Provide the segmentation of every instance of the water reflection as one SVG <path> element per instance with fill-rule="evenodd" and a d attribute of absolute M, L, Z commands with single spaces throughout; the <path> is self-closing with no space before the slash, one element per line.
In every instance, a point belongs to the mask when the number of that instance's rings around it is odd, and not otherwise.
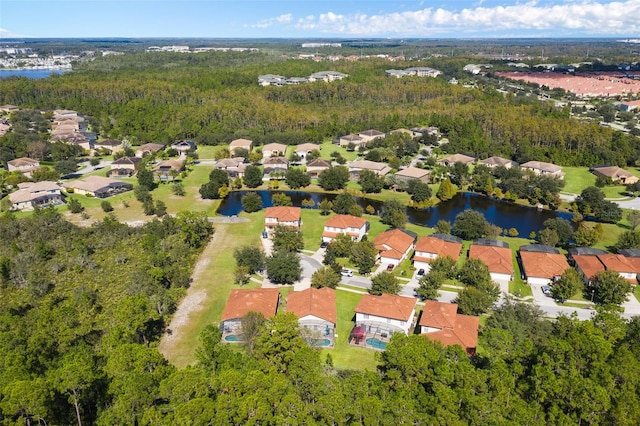
<path fill-rule="evenodd" d="M 425 210 L 406 209 L 407 216 L 410 223 L 433 227 L 440 219 L 453 223 L 457 214 L 466 210 L 474 210 L 482 213 L 489 222 L 504 229 L 515 228 L 520 236 L 527 237 L 532 232 L 537 232 L 544 227 L 543 222 L 550 218 L 560 217 L 571 221 L 571 214 L 564 212 L 556 212 L 545 210 L 539 211 L 534 208 L 488 198 L 481 195 L 470 193 L 459 193 L 451 200 Z M 294 206 L 302 206 L 302 201 L 312 199 L 315 203 L 315 208 L 324 199 L 331 201 L 335 200 L 336 194 L 330 194 L 299 191 L 256 191 L 262 198 L 264 207 L 272 206 L 271 194 L 279 192 L 290 196 Z M 219 214 L 229 216 L 238 214 L 242 211 L 241 198 L 247 191 L 231 192 L 221 204 L 218 210 Z M 378 212 L 382 209 L 383 202 L 365 198 L 355 197 L 356 201 L 363 209 L 370 205 Z"/>

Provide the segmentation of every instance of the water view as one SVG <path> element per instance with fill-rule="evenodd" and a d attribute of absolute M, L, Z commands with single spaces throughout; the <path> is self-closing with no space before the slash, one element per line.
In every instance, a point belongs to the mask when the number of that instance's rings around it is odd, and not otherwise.
<path fill-rule="evenodd" d="M 467 210 L 474 210 L 483 214 L 487 221 L 504 229 L 514 228 L 518 230 L 519 235 L 526 237 L 532 232 L 537 232 L 544 227 L 543 222 L 550 218 L 560 217 L 571 221 L 571 214 L 566 212 L 555 212 L 547 210 L 539 211 L 535 208 L 492 199 L 474 193 L 459 193 L 451 200 L 425 210 L 406 209 L 409 222 L 423 226 L 434 227 L 439 220 L 446 220 L 452 224 L 457 214 Z M 317 204 L 324 199 L 333 200 L 336 196 L 335 194 L 311 193 L 300 191 L 256 191 L 262 198 L 264 207 L 272 206 L 271 194 L 277 192 L 283 192 L 291 197 L 294 206 L 301 206 L 303 200 L 312 199 Z M 221 204 L 218 210 L 219 214 L 227 216 L 236 215 L 242 211 L 241 198 L 247 191 L 231 192 Z M 365 209 L 369 204 L 378 211 L 382 210 L 383 202 L 364 198 L 355 197 L 359 205 Z"/>
<path fill-rule="evenodd" d="M 61 74 L 68 71 L 67 69 L 0 69 L 0 79 L 15 76 L 22 77 L 26 77 L 32 79 L 37 79 L 46 78 L 54 74 Z"/>

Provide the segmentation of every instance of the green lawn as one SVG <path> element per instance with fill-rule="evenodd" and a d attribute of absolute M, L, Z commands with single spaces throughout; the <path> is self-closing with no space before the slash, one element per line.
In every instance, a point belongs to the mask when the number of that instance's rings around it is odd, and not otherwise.
<path fill-rule="evenodd" d="M 369 370 L 374 371 L 377 366 L 377 353 L 375 350 L 353 347 L 348 344 L 348 339 L 350 332 L 354 325 L 355 309 L 363 295 L 339 289 L 336 290 L 337 309 L 336 343 L 334 349 L 322 349 L 322 358 L 325 359 L 327 352 L 331 354 L 336 369 L 346 369 Z"/>
<path fill-rule="evenodd" d="M 194 279 L 190 292 L 203 292 L 203 297 L 200 303 L 204 308 L 189 315 L 189 321 L 178 330 L 173 330 L 181 336 L 173 347 L 160 346 L 161 351 L 171 363 L 181 368 L 193 363 L 195 359 L 195 350 L 198 345 L 198 337 L 203 328 L 208 324 L 218 324 L 226 302 L 232 288 L 240 288 L 234 284 L 234 263 L 233 252 L 236 247 L 251 244 L 259 244 L 259 239 L 263 224 L 263 212 L 258 212 L 250 215 L 243 213 L 239 216 L 251 218 L 250 222 L 233 224 L 215 224 L 214 242 L 207 246 L 201 256 L 210 260 L 204 262 L 201 270 L 194 273 Z M 256 283 L 251 282 L 246 288 L 258 287 Z"/>
<path fill-rule="evenodd" d="M 595 186 L 596 176 L 590 172 L 587 167 L 563 167 L 563 171 L 565 172 L 565 186 L 561 191 L 574 194 L 579 194 L 586 188 L 590 186 Z M 600 188 L 607 198 L 623 198 L 627 197 L 626 190 L 624 185 L 611 185 Z M 635 175 L 640 176 L 640 172 L 635 168 L 626 168 L 626 170 Z"/>
<path fill-rule="evenodd" d="M 302 209 L 301 213 L 302 223 L 302 232 L 304 240 L 304 246 L 305 250 L 310 250 L 315 251 L 320 247 L 322 233 L 324 228 L 324 224 L 330 216 L 322 216 L 319 209 Z"/>
<path fill-rule="evenodd" d="M 330 154 L 337 151 L 339 153 L 348 161 L 352 161 L 356 159 L 359 154 L 355 151 L 348 151 L 344 148 L 336 144 L 334 144 L 330 141 L 326 141 L 320 144 L 321 158 L 331 160 L 332 158 Z"/>
<path fill-rule="evenodd" d="M 596 177 L 591 173 L 589 171 L 587 167 L 563 167 L 562 170 L 565 174 L 565 185 L 562 191 L 574 194 L 580 194 L 586 187 L 595 185 Z"/>

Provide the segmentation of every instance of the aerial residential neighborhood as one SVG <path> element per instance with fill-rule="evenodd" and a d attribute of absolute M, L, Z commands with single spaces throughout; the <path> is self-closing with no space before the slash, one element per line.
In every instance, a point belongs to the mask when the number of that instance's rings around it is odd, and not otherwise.
<path fill-rule="evenodd" d="M 352 38 L 222 39 L 47 39 L 9 38 L 1 35 L 0 74 L 0 239 L 0 424 L 639 424 L 636 373 L 640 365 L 637 326 L 640 309 L 640 135 L 637 42 L 626 39 L 441 39 Z M 279 13 L 279 4 L 254 4 L 255 12 L 269 7 L 271 16 L 248 24 L 249 10 L 232 15 L 247 34 L 284 26 L 295 32 L 322 25 L 355 32 L 378 25 L 411 31 L 410 19 L 433 21 L 432 12 L 365 15 Z M 537 9 L 543 22 L 550 13 L 546 5 L 511 5 L 498 10 L 506 23 Z M 445 19 L 452 24 L 483 13 L 492 5 L 474 5 Z M 591 14 L 605 28 L 601 14 L 611 18 L 612 5 Z M 624 28 L 635 25 L 630 13 L 620 15 Z M 555 5 L 564 17 L 577 5 Z M 37 67 L 53 57 L 59 62 L 48 70 Z M 2 11 L 12 16 L 20 1 Z M 172 10 L 176 17 L 194 4 Z M 496 19 L 493 34 L 505 32 Z M 61 30 L 69 22 L 56 15 Z M 215 10 L 223 15 L 231 3 Z M 578 6 L 593 12 L 591 3 Z"/>

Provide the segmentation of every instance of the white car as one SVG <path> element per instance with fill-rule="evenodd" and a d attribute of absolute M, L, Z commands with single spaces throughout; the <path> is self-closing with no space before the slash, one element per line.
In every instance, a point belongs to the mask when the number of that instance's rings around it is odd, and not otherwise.
<path fill-rule="evenodd" d="M 341 275 L 344 277 L 352 277 L 354 272 L 348 269 L 344 269 L 341 271 Z"/>
<path fill-rule="evenodd" d="M 543 285 L 541 288 L 543 294 L 549 297 L 551 297 L 551 287 L 547 285 Z"/>

